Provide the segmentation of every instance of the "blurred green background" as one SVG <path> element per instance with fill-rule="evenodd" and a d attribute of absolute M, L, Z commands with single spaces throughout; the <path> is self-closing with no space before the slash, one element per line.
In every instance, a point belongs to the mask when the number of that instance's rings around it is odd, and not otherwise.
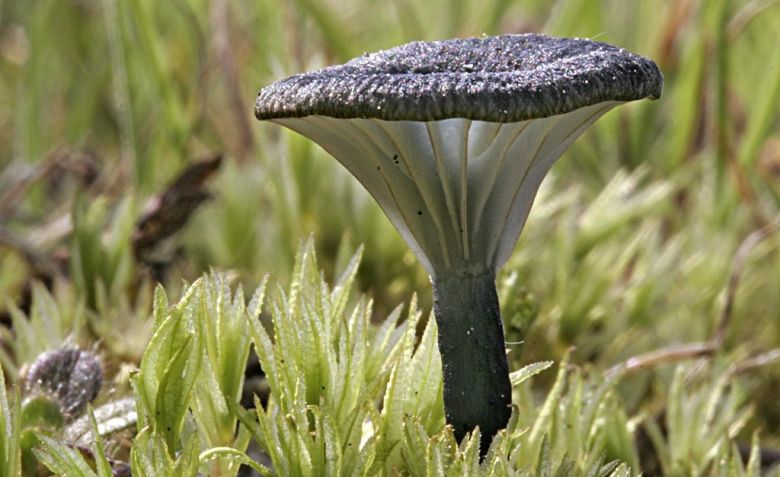
<path fill-rule="evenodd" d="M 558 358 L 574 345 L 573 362 L 600 370 L 642 353 L 686 343 L 717 343 L 711 360 L 745 375 L 755 414 L 750 429 L 762 428 L 765 445 L 780 447 L 780 364 L 780 239 L 776 233 L 780 209 L 780 2 L 768 0 L 426 0 L 1 0 L 0 5 L 0 314 L 29 307 L 30 297 L 52 288 L 52 308 L 68 317 L 63 323 L 87 322 L 87 335 L 100 338 L 107 353 L 119 362 L 137 360 L 147 339 L 152 284 L 159 278 L 173 290 L 211 268 L 230 272 L 236 281 L 254 287 L 267 271 L 276 281 L 287 281 L 299 242 L 313 235 L 321 264 L 330 280 L 362 243 L 366 248 L 358 276 L 360 288 L 374 298 L 376 320 L 417 292 L 424 307 L 430 308 L 429 285 L 421 267 L 365 191 L 318 146 L 274 125 L 257 123 L 251 113 L 258 88 L 285 76 L 347 60 L 359 54 L 415 40 L 527 32 L 586 37 L 615 44 L 656 60 L 666 77 L 662 100 L 633 103 L 609 112 L 565 154 L 545 181 L 516 251 L 498 279 L 508 342 L 528 331 L 511 355 L 515 363 Z M 205 188 L 211 196 L 176 231 L 140 251 L 137 240 L 142 217 L 178 175 L 194 163 L 219 155 L 224 158 Z M 673 369 L 661 366 L 654 373 L 639 373 L 621 386 L 627 408 L 653 408 Z M 14 335 L 10 326 L 4 331 L 3 363 L 10 374 L 30 357 L 9 345 Z M 741 243 L 755 231 L 754 239 L 734 263 Z M 199 205 L 206 193 L 199 188 L 190 199 Z M 72 333 L 68 328 L 49 332 L 60 337 Z"/>

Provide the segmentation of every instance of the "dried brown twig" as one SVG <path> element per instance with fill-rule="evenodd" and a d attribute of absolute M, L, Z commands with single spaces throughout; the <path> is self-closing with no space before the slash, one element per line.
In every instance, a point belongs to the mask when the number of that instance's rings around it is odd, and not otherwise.
<path fill-rule="evenodd" d="M 630 358 L 625 361 L 607 369 L 604 374 L 607 379 L 612 379 L 616 377 L 631 374 L 646 369 L 654 368 L 661 365 L 709 356 L 715 352 L 715 347 L 709 341 L 704 343 L 692 343 L 667 347 L 656 350 Z"/>
<path fill-rule="evenodd" d="M 737 375 L 758 368 L 779 362 L 780 362 L 780 348 L 776 348 L 764 353 L 750 357 L 738 363 L 731 367 L 730 372 L 733 375 Z"/>
<path fill-rule="evenodd" d="M 729 279 L 726 290 L 726 297 L 724 305 L 719 321 L 712 339 L 712 343 L 719 347 L 722 345 L 725 335 L 732 320 L 733 310 L 736 293 L 743 271 L 745 263 L 750 253 L 757 245 L 771 236 L 780 229 L 780 216 L 766 225 L 748 235 L 740 245 L 736 252 L 732 261 L 731 273 Z"/>
<path fill-rule="evenodd" d="M 780 229 L 780 216 L 771 222 L 748 235 L 742 242 L 733 257 L 730 276 L 726 288 L 725 302 L 719 319 L 712 336 L 709 341 L 702 343 L 691 343 L 663 348 L 633 357 L 606 370 L 604 376 L 609 379 L 656 367 L 660 365 L 711 356 L 717 352 L 722 346 L 733 316 L 733 311 L 736 294 L 746 261 L 750 253 L 757 245 L 771 236 Z M 780 360 L 780 351 L 775 350 L 747 361 L 733 371 L 735 373 Z"/>

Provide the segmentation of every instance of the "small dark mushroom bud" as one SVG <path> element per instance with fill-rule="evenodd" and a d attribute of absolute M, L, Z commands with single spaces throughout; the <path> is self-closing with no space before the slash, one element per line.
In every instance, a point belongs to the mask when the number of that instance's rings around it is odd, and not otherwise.
<path fill-rule="evenodd" d="M 99 359 L 94 353 L 73 347 L 65 347 L 42 353 L 27 370 L 24 383 L 24 396 L 26 402 L 38 398 L 44 398 L 55 402 L 58 406 L 63 419 L 69 422 L 79 417 L 86 411 L 87 405 L 97 397 L 102 385 L 103 375 L 102 366 Z"/>
<path fill-rule="evenodd" d="M 551 166 L 585 129 L 608 110 L 626 101 L 660 97 L 664 78 L 651 60 L 601 42 L 528 34 L 412 43 L 356 58 L 348 63 L 286 78 L 260 90 L 254 111 L 259 120 L 271 120 L 311 138 L 342 163 L 367 188 L 431 276 L 444 378 L 444 399 L 447 422 L 453 425 L 458 440 L 479 425 L 483 456 L 496 432 L 505 427 L 510 415 L 511 390 L 495 281 L 496 273 L 509 257 L 522 230 L 538 188 Z"/>

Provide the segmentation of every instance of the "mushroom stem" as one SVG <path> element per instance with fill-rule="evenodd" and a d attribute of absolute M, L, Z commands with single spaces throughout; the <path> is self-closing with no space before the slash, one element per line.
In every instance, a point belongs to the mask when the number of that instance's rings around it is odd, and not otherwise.
<path fill-rule="evenodd" d="M 460 442 L 465 435 L 479 425 L 481 434 L 480 455 L 485 455 L 494 436 L 499 430 L 505 428 L 511 413 L 511 390 L 502 324 L 495 284 L 495 275 L 492 270 L 479 275 L 466 274 L 433 278 L 434 312 L 438 327 L 438 341 L 442 362 L 444 382 L 444 400 L 446 419 L 454 428 L 456 439 Z"/>

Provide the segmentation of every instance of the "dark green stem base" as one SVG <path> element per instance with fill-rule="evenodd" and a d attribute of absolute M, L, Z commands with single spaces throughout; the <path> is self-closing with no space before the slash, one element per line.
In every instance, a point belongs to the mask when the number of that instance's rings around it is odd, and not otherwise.
<path fill-rule="evenodd" d="M 444 384 L 444 400 L 446 421 L 454 427 L 456 439 L 460 442 L 466 433 L 479 426 L 481 434 L 480 454 L 484 456 L 495 434 L 501 429 L 505 428 L 511 413 L 511 391 L 502 325 L 495 285 L 495 275 L 491 272 L 476 276 L 471 275 L 442 277 L 433 281 L 434 312 L 438 327 L 438 339 L 443 368 Z"/>

